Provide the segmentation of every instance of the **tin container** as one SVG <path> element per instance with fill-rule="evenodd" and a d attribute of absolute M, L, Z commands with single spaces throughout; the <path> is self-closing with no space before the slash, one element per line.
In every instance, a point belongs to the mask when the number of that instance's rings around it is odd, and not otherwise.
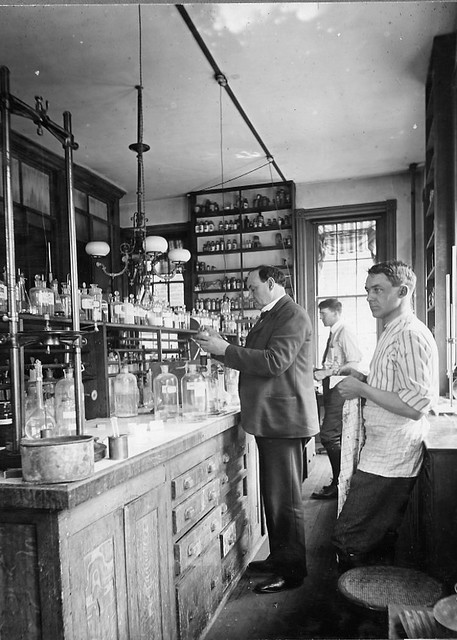
<path fill-rule="evenodd" d="M 20 447 L 22 462 L 22 474 L 24 481 L 39 484 L 66 483 L 85 479 L 93 473 L 94 467 L 94 436 L 83 435 L 75 436 L 61 436 L 39 439 L 22 439 Z"/>

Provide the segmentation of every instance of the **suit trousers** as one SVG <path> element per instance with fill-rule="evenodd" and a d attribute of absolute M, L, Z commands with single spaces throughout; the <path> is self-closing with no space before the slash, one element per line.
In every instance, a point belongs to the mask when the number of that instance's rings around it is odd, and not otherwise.
<path fill-rule="evenodd" d="M 304 446 L 309 438 L 268 438 L 255 436 L 259 454 L 260 489 L 264 507 L 270 550 L 269 561 L 275 569 L 275 573 L 287 579 L 300 580 L 307 575 L 304 516 L 302 496 L 303 458 Z"/>

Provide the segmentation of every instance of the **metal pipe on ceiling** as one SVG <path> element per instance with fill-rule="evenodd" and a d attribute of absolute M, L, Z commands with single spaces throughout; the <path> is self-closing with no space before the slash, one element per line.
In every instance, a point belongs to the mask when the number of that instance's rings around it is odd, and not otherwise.
<path fill-rule="evenodd" d="M 178 3 L 176 7 L 212 68 L 217 82 L 223 87 L 237 110 L 245 122 L 264 152 L 267 159 L 272 165 L 282 180 L 286 182 L 286 179 L 276 162 L 244 110 L 230 87 L 227 79 L 224 73 L 220 69 L 197 29 L 184 6 Z"/>

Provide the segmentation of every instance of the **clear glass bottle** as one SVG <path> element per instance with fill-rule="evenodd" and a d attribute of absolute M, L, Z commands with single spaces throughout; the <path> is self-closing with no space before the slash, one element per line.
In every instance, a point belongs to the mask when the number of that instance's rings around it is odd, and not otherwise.
<path fill-rule="evenodd" d="M 72 435 L 76 434 L 76 408 L 75 393 L 74 374 L 72 366 L 64 371 L 64 377 L 57 382 L 55 386 L 55 412 L 58 435 Z"/>
<path fill-rule="evenodd" d="M 43 381 L 43 397 L 45 406 L 51 415 L 55 418 L 55 386 L 57 381 L 53 376 L 52 369 L 46 369 L 46 373 L 45 377 Z"/>
<path fill-rule="evenodd" d="M 161 373 L 156 376 L 153 382 L 154 403 L 155 411 L 155 418 L 165 420 L 176 420 L 179 414 L 178 381 L 177 377 L 169 371 L 169 364 L 161 364 Z"/>
<path fill-rule="evenodd" d="M 143 392 L 143 407 L 149 411 L 152 411 L 154 407 L 153 381 L 152 372 L 149 368 L 144 377 Z"/>
<path fill-rule="evenodd" d="M 100 322 L 102 319 L 102 289 L 96 284 L 90 284 L 89 294 L 92 298 L 92 308 L 90 316 L 88 319 L 94 322 Z"/>
<path fill-rule="evenodd" d="M 43 388 L 42 367 L 41 362 L 37 360 L 35 363 L 36 381 L 36 403 L 26 419 L 25 426 L 25 437 L 37 439 L 42 437 L 43 433 L 48 436 L 53 435 L 57 435 L 56 428 L 56 424 L 53 417 L 47 410 L 43 400 Z"/>
<path fill-rule="evenodd" d="M 69 283 L 61 283 L 62 292 L 60 296 L 64 317 L 70 318 L 72 314 L 71 302 L 70 285 Z"/>
<path fill-rule="evenodd" d="M 28 294 L 26 288 L 26 280 L 23 274 L 19 268 L 18 270 L 16 288 L 16 297 L 17 309 L 18 313 L 30 313 L 30 302 Z M 0 300 L 0 307 L 2 306 Z M 0 284 L 0 290 L 2 285 Z M 0 293 L 0 299 L 1 297 L 1 291 Z"/>
<path fill-rule="evenodd" d="M 200 356 L 200 372 L 203 376 L 206 382 L 207 402 L 207 413 L 212 415 L 220 413 L 219 390 L 219 385 L 217 376 L 217 372 L 213 372 L 210 358 L 205 354 Z"/>
<path fill-rule="evenodd" d="M 134 304 L 132 302 L 130 297 L 126 297 L 125 296 L 123 305 L 124 313 L 124 317 L 123 322 L 126 324 L 135 324 Z"/>
<path fill-rule="evenodd" d="M 85 283 L 84 282 L 80 290 L 80 318 L 84 320 L 92 320 L 93 304 L 93 296 L 89 293 Z"/>
<path fill-rule="evenodd" d="M 122 364 L 120 373 L 115 376 L 114 383 L 114 401 L 115 415 L 118 417 L 130 417 L 138 415 L 139 393 L 136 376 L 128 371 L 128 364 Z"/>
<path fill-rule="evenodd" d="M 197 371 L 197 365 L 194 363 L 189 363 L 187 372 L 183 377 L 181 381 L 182 407 L 182 414 L 183 418 L 190 421 L 204 419 L 207 414 L 207 387 L 205 379 L 203 375 Z"/>
<path fill-rule="evenodd" d="M 47 287 L 44 278 L 36 274 L 35 279 L 35 286 L 31 288 L 29 294 L 31 307 L 33 308 L 38 315 L 43 315 L 47 314 L 50 316 L 54 316 L 54 295 L 53 290 Z"/>

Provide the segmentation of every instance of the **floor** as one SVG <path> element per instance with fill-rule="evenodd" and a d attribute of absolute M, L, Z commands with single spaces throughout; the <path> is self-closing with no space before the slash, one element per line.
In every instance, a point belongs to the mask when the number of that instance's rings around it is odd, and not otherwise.
<path fill-rule="evenodd" d="M 203 640 L 261 640 L 387 638 L 387 614 L 364 610 L 345 601 L 337 590 L 338 573 L 334 553 L 330 543 L 330 537 L 336 517 L 336 500 L 326 501 L 309 499 L 310 494 L 330 481 L 330 466 L 326 455 L 318 454 L 314 459 L 312 470 L 303 487 L 303 498 L 306 523 L 308 574 L 302 587 L 277 594 L 259 595 L 253 592 L 253 587 L 262 576 L 245 573 Z M 265 542 L 255 559 L 264 559 L 268 554 L 268 543 Z"/>

